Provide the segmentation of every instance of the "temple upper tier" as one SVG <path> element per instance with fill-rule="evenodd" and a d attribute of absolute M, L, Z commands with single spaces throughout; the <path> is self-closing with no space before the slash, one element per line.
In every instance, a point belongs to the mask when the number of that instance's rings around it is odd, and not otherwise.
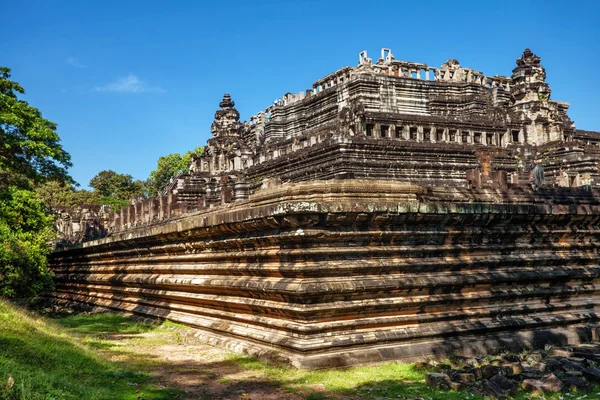
<path fill-rule="evenodd" d="M 482 72 L 461 66 L 458 60 L 450 59 L 437 68 L 421 63 L 396 60 L 390 49 L 382 49 L 380 58 L 374 63 L 364 50 L 356 67 L 344 67 L 316 81 L 309 90 L 296 94 L 288 93 L 246 121 L 242 121 L 231 96 L 225 93 L 219 105 L 204 152 L 194 157 L 188 171 L 175 178 L 157 197 L 132 204 L 126 215 L 111 216 L 108 225 L 114 230 L 236 201 L 246 200 L 254 193 L 280 183 L 335 179 L 374 179 L 412 182 L 427 187 L 491 188 L 504 191 L 516 185 L 532 186 L 536 188 L 599 188 L 600 133 L 577 130 L 567 114 L 569 103 L 553 100 L 541 59 L 528 48 L 518 58 L 510 76 L 486 76 Z"/>
<path fill-rule="evenodd" d="M 517 60 L 511 76 L 497 76 L 489 77 L 474 69 L 462 67 L 456 59 L 450 59 L 438 68 L 419 63 L 396 60 L 390 49 L 382 49 L 381 58 L 374 64 L 365 51 L 360 53 L 357 67 L 345 67 L 316 81 L 311 88 L 298 94 L 287 93 L 264 110 L 251 117 L 249 122 L 239 123 L 239 115 L 229 95 L 225 94 L 211 129 L 214 138 L 228 137 L 220 146 L 211 138 L 208 151 L 192 165 L 192 172 L 218 173 L 228 171 L 238 171 L 321 142 L 324 136 L 336 133 L 349 138 L 372 138 L 384 143 L 389 140 L 422 143 L 504 147 L 526 145 L 537 146 L 556 141 L 571 141 L 580 137 L 567 114 L 568 103 L 553 100 L 541 59 L 528 49 Z"/>

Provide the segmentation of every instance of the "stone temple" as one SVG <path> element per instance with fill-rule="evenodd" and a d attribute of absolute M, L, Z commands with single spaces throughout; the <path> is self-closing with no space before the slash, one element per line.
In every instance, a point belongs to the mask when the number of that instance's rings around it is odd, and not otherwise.
<path fill-rule="evenodd" d="M 243 123 L 230 95 L 226 93 L 219 105 L 205 150 L 156 197 L 132 200 L 129 207 L 114 213 L 104 209 L 61 210 L 58 224 L 64 239 L 49 260 L 58 286 L 51 299 L 64 304 L 105 308 L 144 317 L 168 319 L 197 328 L 198 339 L 236 351 L 305 368 L 340 366 L 397 359 L 411 360 L 430 355 L 495 353 L 502 350 L 587 340 L 597 334 L 600 233 L 600 133 L 578 130 L 567 115 L 568 103 L 553 99 L 540 58 L 527 48 L 517 60 L 510 76 L 487 76 L 452 59 L 438 67 L 396 60 L 388 48 L 375 63 L 362 51 L 357 67 L 345 67 L 316 81 L 308 91 L 286 95 Z"/>

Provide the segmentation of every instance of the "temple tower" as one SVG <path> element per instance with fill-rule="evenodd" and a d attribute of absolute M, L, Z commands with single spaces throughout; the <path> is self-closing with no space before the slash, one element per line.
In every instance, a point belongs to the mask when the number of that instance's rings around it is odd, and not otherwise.
<path fill-rule="evenodd" d="M 511 92 L 517 102 L 541 101 L 550 99 L 551 91 L 548 84 L 545 82 L 546 74 L 544 67 L 541 64 L 541 58 L 536 55 L 527 47 L 521 57 L 516 60 L 517 67 L 513 69 L 511 77 L 513 81 Z"/>
<path fill-rule="evenodd" d="M 220 104 L 219 102 L 220 109 L 215 112 L 215 119 L 211 126 L 211 132 L 214 138 L 223 137 L 240 137 L 243 128 L 243 124 L 239 122 L 240 116 L 239 112 L 235 107 L 235 103 L 229 94 L 225 93 Z"/>
<path fill-rule="evenodd" d="M 231 98 L 230 94 L 225 93 L 219 105 L 220 108 L 215 112 L 215 119 L 211 126 L 211 132 L 213 137 L 207 141 L 207 145 L 203 154 L 199 157 L 194 158 L 192 168 L 193 172 L 199 172 L 215 174 L 226 174 L 246 168 L 252 164 L 252 151 L 244 141 L 245 125 L 240 122 L 240 115 L 238 111 L 235 107 L 235 103 Z"/>
<path fill-rule="evenodd" d="M 540 58 L 527 48 L 523 53 L 521 57 L 516 60 L 517 67 L 513 69 L 511 91 L 514 102 L 512 109 L 515 113 L 516 122 L 523 125 L 523 141 L 528 144 L 535 144 L 540 145 L 552 141 L 563 140 L 566 131 L 572 128 L 572 124 L 566 113 L 569 104 L 550 100 L 551 92 L 549 85 L 546 81 L 546 73 Z"/>

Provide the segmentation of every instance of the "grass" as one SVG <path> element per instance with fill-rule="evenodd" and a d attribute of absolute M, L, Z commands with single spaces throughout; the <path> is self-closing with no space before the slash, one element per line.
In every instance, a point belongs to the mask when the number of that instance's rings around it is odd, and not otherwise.
<path fill-rule="evenodd" d="M 116 362 L 109 361 L 97 354 L 92 347 L 72 332 L 76 329 L 107 333 L 122 332 L 135 332 L 152 329 L 152 325 L 134 323 L 118 315 L 101 315 L 78 316 L 62 319 L 59 324 L 45 318 L 28 313 L 0 299 L 0 399 L 46 400 L 57 399 L 74 400 L 87 399 L 142 400 L 175 399 L 181 393 L 173 389 L 158 387 L 152 383 L 150 374 Z M 15 382 L 10 390 L 7 384 L 10 375 Z M 88 325 L 81 323 L 89 318 L 93 323 Z"/>
<path fill-rule="evenodd" d="M 259 371 L 266 376 L 285 385 L 288 390 L 305 394 L 307 400 L 318 400 L 336 398 L 371 399 L 375 400 L 392 399 L 454 400 L 465 399 L 477 400 L 484 398 L 465 391 L 433 391 L 425 383 L 425 376 L 429 371 L 419 368 L 414 364 L 394 362 L 371 366 L 366 366 L 342 369 L 319 370 L 315 371 L 296 370 L 285 366 L 275 366 L 261 362 L 253 358 L 231 355 L 229 361 L 238 365 L 243 369 Z M 596 387 L 591 393 L 563 393 L 536 395 L 520 390 L 515 400 L 541 399 L 574 400 L 587 400 L 600 399 L 600 387 Z"/>
<path fill-rule="evenodd" d="M 161 348 L 173 350 L 173 345 L 187 353 L 186 342 L 181 334 L 186 328 L 172 323 L 155 324 L 141 323 L 117 314 L 65 314 L 50 318 L 32 314 L 0 300 L 0 400 L 75 399 L 123 400 L 182 399 L 186 394 L 181 390 L 157 385 L 158 371 L 166 371 L 183 376 L 205 377 L 209 390 L 199 398 L 245 398 L 260 399 L 260 392 L 251 392 L 264 384 L 280 393 L 307 400 L 348 399 L 358 400 L 409 399 L 439 400 L 482 399 L 466 391 L 432 391 L 425 384 L 426 371 L 412 364 L 396 363 L 341 369 L 310 371 L 294 369 L 286 366 L 267 364 L 251 358 L 228 353 L 203 350 L 204 354 L 178 365 L 158 354 Z M 521 391 L 516 399 L 600 399 L 600 393 L 596 390 L 586 394 L 568 393 L 537 397 Z M 9 391 L 6 385 L 10 375 L 15 383 Z"/>
<path fill-rule="evenodd" d="M 285 366 L 276 366 L 264 363 L 253 358 L 231 355 L 229 361 L 243 369 L 256 371 L 268 378 L 281 383 L 290 391 L 304 393 L 309 400 L 328 399 L 336 395 L 341 398 L 348 397 L 363 399 L 413 399 L 421 396 L 427 399 L 479 399 L 480 397 L 470 395 L 466 392 L 443 392 L 431 390 L 425 383 L 425 375 L 427 371 L 421 370 L 413 364 L 398 363 L 394 362 L 378 365 L 339 369 L 309 371 L 305 370 L 298 370 Z"/>

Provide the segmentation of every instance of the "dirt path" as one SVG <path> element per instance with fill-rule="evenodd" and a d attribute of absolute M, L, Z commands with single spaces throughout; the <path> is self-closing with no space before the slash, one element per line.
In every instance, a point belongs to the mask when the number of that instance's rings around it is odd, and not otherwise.
<path fill-rule="evenodd" d="M 130 335 L 107 335 L 102 339 L 110 345 L 102 351 L 106 357 L 116 361 L 121 361 L 142 365 L 154 375 L 158 385 L 179 389 L 185 392 L 182 399 L 218 399 L 227 400 L 231 399 L 274 400 L 295 400 L 306 399 L 305 395 L 300 396 L 283 387 L 281 383 L 265 377 L 263 372 L 245 369 L 231 359 L 232 355 L 226 351 L 206 345 L 194 343 L 179 331 L 173 332 L 162 330 Z"/>

